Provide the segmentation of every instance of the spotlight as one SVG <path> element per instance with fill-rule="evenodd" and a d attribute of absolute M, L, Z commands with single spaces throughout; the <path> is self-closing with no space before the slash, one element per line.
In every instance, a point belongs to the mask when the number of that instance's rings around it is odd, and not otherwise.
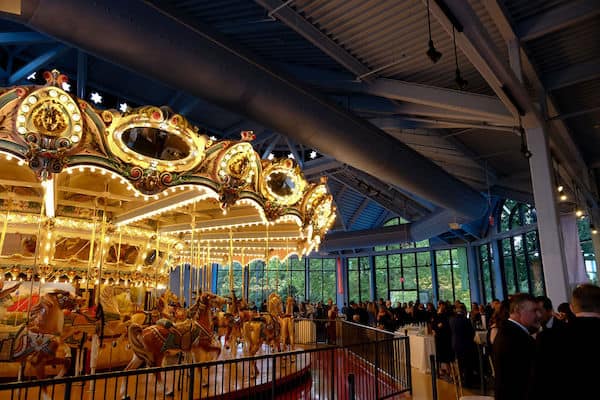
<path fill-rule="evenodd" d="M 598 232 L 596 228 L 593 224 L 590 224 L 590 229 L 592 234 L 596 235 Z"/>
<path fill-rule="evenodd" d="M 578 209 L 575 213 L 577 217 L 581 217 L 583 215 L 583 211 Z"/>
<path fill-rule="evenodd" d="M 563 185 L 559 185 L 557 188 L 557 190 L 559 193 L 563 191 L 564 189 Z"/>
<path fill-rule="evenodd" d="M 566 201 L 567 200 L 567 196 L 566 194 L 562 194 L 560 197 L 561 202 L 562 201 Z"/>
<path fill-rule="evenodd" d="M 432 40 L 429 40 L 429 48 L 427 52 L 426 53 L 427 55 L 433 63 L 437 63 L 441 58 L 442 57 L 442 53 L 440 52 L 435 48 Z"/>

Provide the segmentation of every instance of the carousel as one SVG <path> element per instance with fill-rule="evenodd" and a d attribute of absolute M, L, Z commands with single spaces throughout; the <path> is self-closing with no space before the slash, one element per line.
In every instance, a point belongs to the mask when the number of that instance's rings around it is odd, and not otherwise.
<path fill-rule="evenodd" d="M 0 89 L 0 268 L 4 279 L 0 295 L 0 357 L 3 379 L 17 379 L 19 373 L 39 377 L 63 373 L 74 364 L 74 374 L 92 373 L 97 369 L 159 365 L 168 349 L 193 352 L 197 361 L 218 358 L 221 344 L 213 342 L 213 320 L 205 310 L 218 310 L 227 302 L 234 313 L 242 313 L 243 300 L 233 296 L 226 300 L 209 292 L 213 264 L 233 266 L 234 261 L 244 266 L 254 260 L 285 259 L 291 255 L 305 256 L 315 250 L 335 219 L 335 209 L 325 181 L 308 183 L 293 159 L 264 160 L 252 149 L 253 132 L 242 131 L 240 140 L 214 140 L 202 134 L 183 117 L 166 107 L 146 106 L 124 111 L 99 110 L 61 88 L 67 78 L 56 71 L 45 72 L 46 86 L 22 86 Z M 170 306 L 169 275 L 174 268 L 186 265 L 194 266 L 193 304 L 182 314 L 180 322 L 163 309 Z M 246 339 L 246 355 L 256 351 L 257 332 L 265 331 L 258 320 L 249 320 L 237 329 Z M 284 299 L 269 297 L 272 313 L 285 327 Z M 157 352 L 149 338 L 150 331 L 161 332 L 166 339 Z M 108 337 L 112 342 L 111 347 L 100 343 Z"/>

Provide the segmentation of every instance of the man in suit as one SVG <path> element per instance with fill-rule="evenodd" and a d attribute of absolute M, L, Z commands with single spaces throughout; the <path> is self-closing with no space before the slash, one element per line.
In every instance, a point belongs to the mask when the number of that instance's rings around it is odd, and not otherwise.
<path fill-rule="evenodd" d="M 541 314 L 537 301 L 530 293 L 518 293 L 511 296 L 509 310 L 509 319 L 501 326 L 495 339 L 492 348 L 495 373 L 495 400 L 529 400 L 532 396 L 530 384 L 533 377 L 535 354 L 535 342 L 530 333 L 539 331 Z"/>

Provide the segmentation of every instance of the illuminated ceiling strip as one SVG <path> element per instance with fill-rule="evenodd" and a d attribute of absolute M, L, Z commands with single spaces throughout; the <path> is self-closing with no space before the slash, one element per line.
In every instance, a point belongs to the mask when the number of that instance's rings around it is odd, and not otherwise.
<path fill-rule="evenodd" d="M 126 212 L 116 217 L 112 222 L 117 226 L 121 226 L 144 219 L 156 216 L 163 213 L 209 198 L 218 198 L 217 193 L 208 193 L 204 188 L 196 187 L 196 189 L 179 194 L 173 195 L 145 205 L 134 210 Z"/>

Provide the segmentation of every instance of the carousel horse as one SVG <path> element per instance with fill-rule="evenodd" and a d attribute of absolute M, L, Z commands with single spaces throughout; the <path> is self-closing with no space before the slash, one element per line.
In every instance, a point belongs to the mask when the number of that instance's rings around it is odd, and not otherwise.
<path fill-rule="evenodd" d="M 125 371 L 139 368 L 144 362 L 147 367 L 158 367 L 162 366 L 165 356 L 170 353 L 183 353 L 191 356 L 191 362 L 197 362 L 212 361 L 217 359 L 221 351 L 221 347 L 214 337 L 212 330 L 211 307 L 221 307 L 228 300 L 211 293 L 203 293 L 187 314 L 194 317 L 181 322 L 173 323 L 164 319 L 159 320 L 157 324 L 145 327 L 135 324 L 131 324 L 128 329 L 129 344 L 134 354 L 132 359 L 126 367 Z M 121 397 L 126 399 L 126 381 L 121 384 Z M 157 371 L 156 376 L 157 382 L 162 382 L 162 376 Z M 172 396 L 172 389 L 164 395 Z M 202 385 L 208 385 L 205 380 Z M 207 379 L 206 373 L 203 378 Z"/>
<path fill-rule="evenodd" d="M 224 335 L 224 345 L 226 349 L 237 348 L 237 343 L 241 340 L 242 336 L 241 332 L 243 323 L 251 318 L 246 317 L 247 304 L 244 299 L 238 299 L 233 292 L 231 304 L 228 304 L 226 312 L 221 311 L 217 312 L 213 318 L 213 322 L 217 330 L 217 334 L 219 342 Z M 233 342 L 234 346 L 230 346 Z"/>
<path fill-rule="evenodd" d="M 286 300 L 286 305 L 285 312 L 279 316 L 279 320 L 281 325 L 281 338 L 284 350 L 291 351 L 295 349 L 294 317 L 293 311 L 294 307 L 294 297 L 288 296 Z M 294 361 L 295 358 L 292 354 L 291 361 Z"/>
<path fill-rule="evenodd" d="M 281 324 L 278 317 L 282 314 L 282 304 L 280 296 L 276 293 L 270 293 L 268 300 L 268 312 L 264 313 L 243 324 L 242 334 L 244 339 L 244 356 L 254 356 L 265 342 L 272 350 L 281 351 L 281 344 L 280 340 L 281 334 Z M 255 361 L 253 361 L 249 377 L 254 378 L 259 372 Z"/>
<path fill-rule="evenodd" d="M 14 339 L 11 354 L 11 360 L 22 362 L 21 369 L 28 361 L 33 368 L 37 379 L 45 379 L 45 365 L 61 365 L 58 377 L 64 376 L 71 364 L 71 354 L 70 349 L 62 340 L 71 333 L 64 329 L 64 315 L 63 310 L 72 310 L 80 304 L 77 298 L 67 291 L 57 290 L 41 297 L 39 302 L 31 308 L 29 323 L 25 326 L 21 326 Z M 42 391 L 43 398 L 49 398 L 45 387 Z"/>

